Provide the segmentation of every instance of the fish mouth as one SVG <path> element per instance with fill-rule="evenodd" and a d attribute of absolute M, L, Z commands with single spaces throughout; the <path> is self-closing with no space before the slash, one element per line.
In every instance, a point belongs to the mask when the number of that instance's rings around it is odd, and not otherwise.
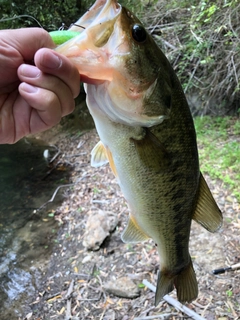
<path fill-rule="evenodd" d="M 121 5 L 115 0 L 97 0 L 91 8 L 75 23 L 68 29 L 71 31 L 78 31 L 79 35 L 73 38 L 56 48 L 55 50 L 69 58 L 78 69 L 79 72 L 87 82 L 92 84 L 97 83 L 100 81 L 112 80 L 112 67 L 108 66 L 109 56 L 111 55 L 110 48 L 106 45 L 114 30 L 116 21 L 119 17 L 121 15 L 122 9 Z"/>
<path fill-rule="evenodd" d="M 115 0 L 97 0 L 85 14 L 75 23 L 69 28 L 69 30 L 74 31 L 79 31 L 79 27 L 84 27 L 86 30 L 90 25 L 94 24 L 104 22 L 104 21 L 113 19 L 119 12 L 121 9 L 121 5 Z"/>
<path fill-rule="evenodd" d="M 145 48 L 152 43 L 146 32 L 144 41 L 137 41 L 133 36 L 133 26 L 141 27 L 141 22 L 128 10 L 123 7 L 115 0 L 97 0 L 93 6 L 70 28 L 70 31 L 79 31 L 79 35 L 71 39 L 55 49 L 59 53 L 65 55 L 77 68 L 81 76 L 81 80 L 86 83 L 85 88 L 87 95 L 87 102 L 90 112 L 98 116 L 105 117 L 116 123 L 121 123 L 130 126 L 138 126 L 151 127 L 164 121 L 170 112 L 165 106 L 165 100 L 157 93 L 159 88 L 159 68 L 156 68 L 156 63 L 153 68 L 146 53 Z M 150 70 L 146 70 L 145 59 Z"/>

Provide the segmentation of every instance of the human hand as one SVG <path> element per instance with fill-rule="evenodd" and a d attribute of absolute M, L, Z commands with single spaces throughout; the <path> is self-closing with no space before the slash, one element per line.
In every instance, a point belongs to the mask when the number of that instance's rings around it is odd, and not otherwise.
<path fill-rule="evenodd" d="M 27 29 L 7 30 L 0 30 L 0 143 L 14 143 L 26 135 L 43 131 L 55 125 L 60 121 L 62 117 L 72 112 L 74 108 L 74 98 L 78 95 L 80 88 L 80 77 L 78 71 L 70 61 L 65 57 L 51 50 L 55 46 L 49 35 L 45 30 L 38 28 L 25 28 Z M 34 59 L 35 67 L 33 64 Z"/>

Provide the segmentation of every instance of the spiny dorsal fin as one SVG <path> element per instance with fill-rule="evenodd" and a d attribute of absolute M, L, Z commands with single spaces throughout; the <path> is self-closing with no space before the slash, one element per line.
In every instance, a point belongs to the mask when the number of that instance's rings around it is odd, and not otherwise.
<path fill-rule="evenodd" d="M 131 216 L 129 217 L 128 223 L 126 227 L 121 236 L 123 242 L 128 243 L 136 243 L 145 241 L 150 238 L 139 228 L 139 226 L 133 220 Z"/>
<path fill-rule="evenodd" d="M 200 174 L 199 187 L 198 198 L 196 207 L 195 212 L 193 216 L 193 220 L 200 224 L 206 229 L 211 232 L 215 232 L 220 229 L 220 228 L 222 224 L 222 214 L 212 195 L 212 194 L 202 174 Z"/>
<path fill-rule="evenodd" d="M 92 150 L 91 153 L 91 166 L 95 167 L 99 167 L 103 165 L 108 163 L 108 159 L 107 155 L 106 150 L 102 142 L 100 140 Z"/>

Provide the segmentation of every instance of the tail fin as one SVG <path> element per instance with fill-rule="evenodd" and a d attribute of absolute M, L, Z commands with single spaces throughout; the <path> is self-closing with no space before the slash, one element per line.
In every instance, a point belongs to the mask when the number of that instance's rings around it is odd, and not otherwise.
<path fill-rule="evenodd" d="M 198 297 L 198 285 L 195 272 L 193 268 L 192 262 L 190 259 L 190 262 L 188 266 L 182 270 L 180 274 L 178 274 L 174 280 L 174 284 L 176 288 L 178 300 L 182 303 L 186 302 L 190 302 Z"/>
<path fill-rule="evenodd" d="M 165 295 L 172 291 L 174 288 L 174 278 L 169 278 L 168 275 L 163 272 L 160 271 L 158 275 L 157 285 L 155 297 L 155 306 L 157 306 L 163 297 Z"/>
<path fill-rule="evenodd" d="M 159 273 L 156 292 L 155 299 L 155 307 L 163 297 L 174 289 L 174 285 L 176 287 L 178 300 L 182 303 L 186 302 L 190 302 L 198 297 L 198 286 L 194 269 L 193 268 L 192 262 L 191 260 L 187 267 L 183 269 L 180 273 L 176 275 L 171 278 L 166 273 L 162 272 Z"/>

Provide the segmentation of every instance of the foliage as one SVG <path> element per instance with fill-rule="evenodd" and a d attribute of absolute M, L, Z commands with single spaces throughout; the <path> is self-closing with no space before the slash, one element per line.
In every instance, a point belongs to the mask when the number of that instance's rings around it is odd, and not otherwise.
<path fill-rule="evenodd" d="M 204 117 L 199 117 L 195 118 L 195 125 L 197 133 L 199 148 L 200 165 L 202 173 L 207 173 L 214 179 L 220 179 L 229 186 L 233 193 L 240 202 L 240 188 L 239 190 L 240 181 L 240 120 L 229 117 L 212 117 L 206 116 Z"/>
<path fill-rule="evenodd" d="M 11 20 L 5 21 L 0 21 L 0 29 L 9 28 L 13 28 L 39 26 L 39 24 L 35 21 L 37 20 L 43 28 L 49 31 L 56 30 L 60 28 L 63 24 L 67 26 L 71 25 L 74 22 L 86 11 L 86 7 L 88 7 L 87 1 L 77 0 L 60 1 L 54 0 L 39 0 L 37 3 L 30 0 L 23 1 L 17 0 L 10 2 L 6 0 L 0 0 L 0 9 L 1 15 L 0 19 L 12 18 L 22 16 L 21 18 L 16 18 Z M 30 18 L 25 15 L 27 15 L 34 17 Z"/>
<path fill-rule="evenodd" d="M 231 112 L 240 112 L 240 45 L 240 27 L 239 23 L 240 15 L 240 4 L 238 0 L 219 0 L 215 1 L 211 0 L 186 1 L 167 0 L 163 0 L 150 12 L 146 14 L 145 21 L 155 37 L 159 42 L 163 50 L 170 60 L 176 71 L 186 93 L 190 95 L 197 92 L 201 101 L 198 108 L 198 114 L 223 114 Z M 155 30 L 162 30 L 162 36 L 154 35 Z"/>
<path fill-rule="evenodd" d="M 140 18 L 144 16 L 147 8 L 148 9 L 149 9 L 156 5 L 160 1 L 158 0 L 140 0 L 142 1 L 134 0 L 119 0 L 118 2 L 123 6 L 129 9 L 130 10 Z M 137 6 L 136 4 L 137 2 Z"/>

